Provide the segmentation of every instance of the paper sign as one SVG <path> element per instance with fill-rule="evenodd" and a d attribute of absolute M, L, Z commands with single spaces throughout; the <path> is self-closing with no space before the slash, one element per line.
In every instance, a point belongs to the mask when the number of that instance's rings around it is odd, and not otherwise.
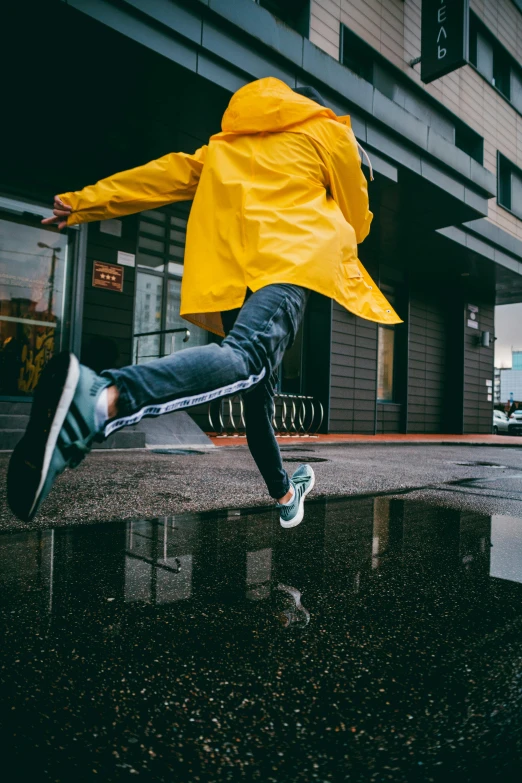
<path fill-rule="evenodd" d="M 92 286 L 118 292 L 123 292 L 124 269 L 120 266 L 112 264 L 108 264 L 94 260 Z"/>
<path fill-rule="evenodd" d="M 117 256 L 117 264 L 123 265 L 131 267 L 135 267 L 135 254 L 125 252 L 121 251 L 118 251 Z"/>
<path fill-rule="evenodd" d="M 118 237 L 121 237 L 122 233 L 122 220 L 110 219 L 109 220 L 101 221 L 100 224 L 100 232 Z"/>
<path fill-rule="evenodd" d="M 478 322 L 473 320 L 468 319 L 467 322 L 467 326 L 474 329 L 478 329 L 479 327 Z"/>

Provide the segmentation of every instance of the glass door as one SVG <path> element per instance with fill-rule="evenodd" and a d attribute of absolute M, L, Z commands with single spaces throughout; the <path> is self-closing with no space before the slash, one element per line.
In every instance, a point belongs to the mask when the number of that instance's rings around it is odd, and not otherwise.
<path fill-rule="evenodd" d="M 72 239 L 65 233 L 59 233 L 56 229 L 43 227 L 40 223 L 41 216 L 34 212 L 49 212 L 30 205 L 0 197 L 0 397 L 25 397 L 32 395 L 47 361 L 63 347 L 66 337 L 67 271 Z"/>

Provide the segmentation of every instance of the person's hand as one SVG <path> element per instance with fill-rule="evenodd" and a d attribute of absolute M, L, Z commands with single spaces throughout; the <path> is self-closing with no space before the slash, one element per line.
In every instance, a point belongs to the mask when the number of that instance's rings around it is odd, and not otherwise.
<path fill-rule="evenodd" d="M 45 225 L 52 224 L 58 224 L 58 229 L 61 230 L 67 226 L 67 218 L 72 212 L 71 206 L 64 204 L 58 196 L 54 196 L 54 200 L 53 217 L 45 218 L 40 222 Z"/>

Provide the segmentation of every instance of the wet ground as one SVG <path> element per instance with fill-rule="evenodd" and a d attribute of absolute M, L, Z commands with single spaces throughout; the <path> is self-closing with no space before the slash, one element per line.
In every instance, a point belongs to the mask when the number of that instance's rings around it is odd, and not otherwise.
<path fill-rule="evenodd" d="M 522 517 L 459 508 L 460 494 L 497 493 L 520 505 L 517 485 L 504 486 L 505 468 L 496 468 L 498 483 L 485 471 L 476 483 L 455 478 L 435 493 L 432 501 L 397 495 L 308 502 L 305 523 L 293 530 L 282 530 L 273 511 L 228 511 L 127 522 L 0 534 L 0 617 L 3 627 L 0 666 L 3 780 L 10 781 L 191 781 L 436 781 L 521 780 L 522 738 Z"/>
<path fill-rule="evenodd" d="M 0 452 L 0 530 L 59 527 L 115 520 L 129 520 L 236 507 L 257 507 L 271 503 L 255 464 L 246 447 L 230 447 L 206 451 L 161 453 L 142 450 L 93 452 L 76 470 L 66 470 L 57 480 L 49 496 L 30 525 L 19 522 L 8 510 L 5 493 L 5 477 L 10 454 Z M 285 466 L 290 473 L 302 462 L 312 462 L 317 479 L 312 497 L 330 498 L 396 491 L 414 493 L 416 497 L 464 507 L 473 502 L 475 509 L 489 512 L 488 498 L 495 497 L 495 512 L 522 516 L 519 506 L 522 501 L 522 450 L 505 437 L 506 446 L 444 446 L 437 444 L 355 444 L 345 445 L 323 444 L 304 438 L 301 444 L 282 444 L 282 453 Z M 483 482 L 483 486 L 458 483 L 469 479 Z"/>

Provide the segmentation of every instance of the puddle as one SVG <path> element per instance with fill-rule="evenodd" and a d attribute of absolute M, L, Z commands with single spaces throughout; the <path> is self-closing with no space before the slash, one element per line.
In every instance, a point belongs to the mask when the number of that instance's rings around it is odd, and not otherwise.
<path fill-rule="evenodd" d="M 300 456 L 293 456 L 289 457 L 285 456 L 283 457 L 283 461 L 288 462 L 299 462 L 314 463 L 330 461 L 328 459 L 315 456 L 307 455 L 302 455 Z"/>
<path fill-rule="evenodd" d="M 4 627 L 0 656 L 0 718 L 5 745 L 2 764 L 17 768 L 13 779 L 121 781 L 134 774 L 151 781 L 194 780 L 332 781 L 509 779 L 520 773 L 522 677 L 522 519 L 451 510 L 402 499 L 379 497 L 309 504 L 303 525 L 289 531 L 280 529 L 275 513 L 230 512 L 0 535 L 0 618 Z"/>
<path fill-rule="evenodd" d="M 204 454 L 209 452 L 194 449 L 172 448 L 150 448 L 148 449 L 151 453 L 160 454 L 183 455 L 199 455 Z"/>
<path fill-rule="evenodd" d="M 312 449 L 304 445 L 286 446 L 280 445 L 280 451 L 290 452 L 309 453 Z"/>
<path fill-rule="evenodd" d="M 474 467 L 476 466 L 489 467 L 495 469 L 507 469 L 507 466 L 495 463 L 488 462 L 482 461 L 452 461 L 448 464 L 451 464 L 461 466 L 470 466 Z"/>

